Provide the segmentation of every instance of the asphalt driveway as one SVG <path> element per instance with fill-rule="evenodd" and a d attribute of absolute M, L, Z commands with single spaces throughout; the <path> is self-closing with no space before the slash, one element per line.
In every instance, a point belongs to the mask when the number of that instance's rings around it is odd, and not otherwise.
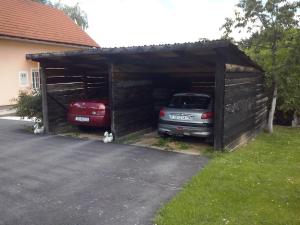
<path fill-rule="evenodd" d="M 183 183 L 196 173 L 208 161 L 201 157 L 161 151 L 119 144 L 104 144 L 98 141 L 82 140 L 64 137 L 43 135 L 39 136 L 33 135 L 25 131 L 23 127 L 24 122 L 4 120 L 0 119 L 0 225 L 7 225 L 117 225 L 152 224 L 152 220 L 155 213 L 163 203 L 169 199 L 179 190 Z"/>

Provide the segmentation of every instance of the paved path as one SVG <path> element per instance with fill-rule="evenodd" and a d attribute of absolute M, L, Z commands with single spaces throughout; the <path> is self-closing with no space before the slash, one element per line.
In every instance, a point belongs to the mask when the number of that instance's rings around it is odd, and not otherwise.
<path fill-rule="evenodd" d="M 26 122 L 4 120 L 0 120 L 0 225 L 103 225 L 125 225 L 152 224 L 152 219 L 155 213 L 163 203 L 172 197 L 180 188 L 184 182 L 196 173 L 206 163 L 206 159 L 200 157 L 117 144 L 104 144 L 98 141 L 84 141 L 71 138 L 55 136 L 36 136 L 24 131 L 23 125 Z"/>

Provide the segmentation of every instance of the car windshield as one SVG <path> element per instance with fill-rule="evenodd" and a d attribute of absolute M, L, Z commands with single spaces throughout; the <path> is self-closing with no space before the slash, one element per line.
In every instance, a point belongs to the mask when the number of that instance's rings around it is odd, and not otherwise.
<path fill-rule="evenodd" d="M 207 109 L 209 105 L 210 101 L 210 97 L 202 96 L 173 96 L 173 97 L 169 105 L 170 108 L 188 108 L 203 109 Z"/>

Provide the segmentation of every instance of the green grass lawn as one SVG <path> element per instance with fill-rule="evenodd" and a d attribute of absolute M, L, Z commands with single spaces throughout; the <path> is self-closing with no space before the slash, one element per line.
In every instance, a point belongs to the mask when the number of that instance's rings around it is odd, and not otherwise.
<path fill-rule="evenodd" d="M 178 194 L 160 210 L 155 219 L 155 224 L 162 225 L 189 225 L 202 224 L 209 225 L 220 224 L 253 225 L 257 224 L 280 225 L 289 225 L 300 224 L 300 129 L 296 129 L 280 127 L 276 127 L 274 134 L 270 135 L 265 133 L 258 136 L 254 141 L 232 153 L 217 154 L 206 167 L 198 174 L 184 187 L 182 191 Z"/>

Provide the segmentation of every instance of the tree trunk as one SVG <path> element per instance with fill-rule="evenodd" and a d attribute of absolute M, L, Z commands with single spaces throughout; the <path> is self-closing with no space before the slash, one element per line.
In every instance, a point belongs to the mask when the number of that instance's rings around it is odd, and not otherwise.
<path fill-rule="evenodd" d="M 268 133 L 272 134 L 273 132 L 273 124 L 274 116 L 276 108 L 277 96 L 278 89 L 277 84 L 277 77 L 275 73 L 276 60 L 277 42 L 277 38 L 276 40 L 277 33 L 275 27 L 274 28 L 274 32 L 273 36 L 274 38 L 273 40 L 271 52 L 272 52 L 272 73 L 271 73 L 273 80 L 272 85 L 273 83 L 273 93 L 271 106 L 268 117 L 268 122 L 267 127 L 266 129 Z"/>
<path fill-rule="evenodd" d="M 299 122 L 298 119 L 297 111 L 294 111 L 292 125 L 292 127 L 297 127 Z"/>
<path fill-rule="evenodd" d="M 268 117 L 267 132 L 269 133 L 273 133 L 273 123 L 275 111 L 276 107 L 278 87 L 277 88 L 277 83 L 275 82 L 274 81 L 273 90 L 272 102 Z"/>

